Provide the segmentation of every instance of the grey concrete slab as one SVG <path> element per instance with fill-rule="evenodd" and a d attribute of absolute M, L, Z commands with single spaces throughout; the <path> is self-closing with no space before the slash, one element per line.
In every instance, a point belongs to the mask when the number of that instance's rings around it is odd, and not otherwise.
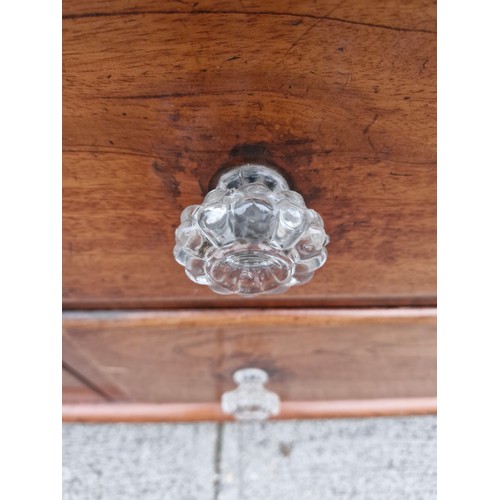
<path fill-rule="evenodd" d="M 334 500 L 358 499 L 363 500 L 427 500 L 436 499 L 436 417 L 411 417 L 407 418 L 386 418 L 273 422 L 261 424 L 228 424 L 224 427 L 221 446 L 220 478 L 218 486 L 218 500 Z"/>
<path fill-rule="evenodd" d="M 430 500 L 436 498 L 436 417 L 389 418 L 271 422 L 248 424 L 108 424 L 104 425 L 68 424 L 63 426 L 63 500 L 235 500 Z"/>
<path fill-rule="evenodd" d="M 63 426 L 63 500 L 214 500 L 214 471 L 217 429 L 216 424 L 198 424 L 68 424 Z"/>

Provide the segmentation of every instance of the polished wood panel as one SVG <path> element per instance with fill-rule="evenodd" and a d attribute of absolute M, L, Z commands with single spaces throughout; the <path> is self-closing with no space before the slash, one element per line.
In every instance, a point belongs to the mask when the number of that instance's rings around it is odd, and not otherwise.
<path fill-rule="evenodd" d="M 219 403 L 161 404 L 115 403 L 106 404 L 73 404 L 63 405 L 62 417 L 64 422 L 173 422 L 231 420 L 229 416 L 222 412 Z M 435 414 L 437 410 L 435 398 L 403 398 L 399 399 L 338 401 L 320 401 L 286 402 L 282 404 L 280 414 L 275 419 L 344 418 Z"/>
<path fill-rule="evenodd" d="M 434 397 L 436 369 L 435 310 L 388 309 L 353 311 L 294 310 L 141 312 L 65 313 L 63 327 L 63 359 L 75 370 L 116 400 L 153 403 L 193 403 L 218 402 L 222 392 L 235 387 L 230 376 L 239 368 L 254 366 L 266 370 L 270 376 L 269 388 L 277 392 L 284 401 L 312 401 Z"/>
<path fill-rule="evenodd" d="M 102 403 L 107 401 L 107 399 L 97 392 L 95 391 L 74 375 L 64 368 L 62 370 L 62 397 L 63 405 L 80 404 L 89 404 Z"/>
<path fill-rule="evenodd" d="M 435 7 L 432 2 L 289 2 L 185 2 L 65 1 L 63 29 L 63 144 L 64 148 L 63 193 L 63 291 L 65 308 L 140 308 L 284 306 L 401 305 L 433 305 L 435 301 L 435 66 Z M 213 176 L 221 166 L 244 160 L 271 162 L 285 169 L 310 206 L 323 215 L 331 240 L 329 261 L 310 283 L 280 296 L 250 300 L 220 297 L 188 280 L 171 255 L 180 212 L 187 205 L 201 202 Z"/>
<path fill-rule="evenodd" d="M 248 0 L 237 2 L 230 0 L 202 0 L 194 2 L 179 2 L 179 0 L 150 0 L 146 1 L 132 0 L 84 0 L 63 0 L 63 14 L 65 18 L 105 16 L 127 14 L 131 15 L 143 12 L 161 12 L 201 14 L 212 13 L 287 15 L 304 19 L 308 17 L 354 24 L 369 25 L 396 30 L 419 30 L 425 32 L 436 32 L 435 16 L 436 2 L 432 0 L 415 0 L 403 2 L 399 0 L 385 0 L 374 3 L 363 0 L 352 0 L 348 2 L 327 0 L 304 1 L 288 0 Z"/>

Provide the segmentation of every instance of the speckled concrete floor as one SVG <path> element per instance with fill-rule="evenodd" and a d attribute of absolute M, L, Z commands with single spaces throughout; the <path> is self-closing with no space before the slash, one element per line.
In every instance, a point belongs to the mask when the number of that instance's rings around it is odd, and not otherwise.
<path fill-rule="evenodd" d="M 270 422 L 265 423 L 227 424 L 69 424 L 63 426 L 63 500 L 330 500 L 430 500 L 436 498 L 436 417 L 398 417 L 388 418 Z"/>

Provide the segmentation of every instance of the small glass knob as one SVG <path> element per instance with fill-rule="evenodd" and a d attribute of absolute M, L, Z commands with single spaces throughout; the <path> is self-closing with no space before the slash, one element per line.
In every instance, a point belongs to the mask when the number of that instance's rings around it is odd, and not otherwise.
<path fill-rule="evenodd" d="M 232 414 L 236 420 L 264 420 L 279 413 L 280 409 L 280 397 L 275 393 L 264 388 L 264 384 L 268 382 L 268 376 L 265 371 L 257 368 L 249 368 L 236 371 L 233 375 L 233 380 L 239 386 L 234 390 L 226 392 L 222 395 L 221 405 L 223 413 Z"/>
<path fill-rule="evenodd" d="M 318 213 L 306 207 L 301 195 L 289 189 L 288 183 L 282 175 L 272 168 L 255 164 L 247 164 L 234 168 L 220 177 L 217 187 L 206 195 L 203 204 L 188 207 L 181 213 L 181 223 L 176 231 L 175 260 L 184 266 L 187 276 L 196 283 L 209 286 L 216 293 L 248 296 L 272 293 L 283 293 L 292 286 L 306 283 L 311 279 L 315 271 L 325 263 L 327 256 L 326 246 L 329 242 L 322 220 Z"/>

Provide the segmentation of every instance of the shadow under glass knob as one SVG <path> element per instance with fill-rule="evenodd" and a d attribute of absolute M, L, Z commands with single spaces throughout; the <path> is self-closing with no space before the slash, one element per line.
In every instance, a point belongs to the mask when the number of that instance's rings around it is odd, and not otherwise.
<path fill-rule="evenodd" d="M 274 169 L 256 164 L 246 164 L 232 169 L 220 177 L 216 188 L 207 194 L 202 204 L 187 207 L 181 214 L 181 223 L 176 231 L 175 260 L 184 266 L 187 276 L 196 283 L 209 286 L 216 293 L 248 296 L 285 292 L 292 286 L 306 283 L 311 279 L 315 271 L 325 263 L 327 256 L 326 246 L 329 241 L 324 229 L 323 221 L 317 212 L 307 208 L 301 195 L 290 189 L 284 177 Z"/>

